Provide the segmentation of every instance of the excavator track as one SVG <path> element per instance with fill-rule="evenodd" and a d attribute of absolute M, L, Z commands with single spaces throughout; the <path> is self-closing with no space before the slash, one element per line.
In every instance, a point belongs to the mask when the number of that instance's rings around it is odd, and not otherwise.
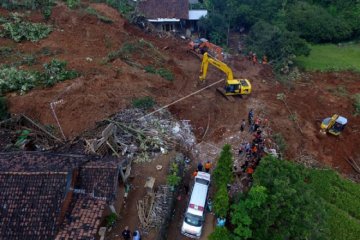
<path fill-rule="evenodd" d="M 220 87 L 216 89 L 216 90 L 222 94 L 225 98 L 231 102 L 235 102 L 235 99 L 231 96 L 226 95 L 226 93 L 225 89 L 224 89 Z"/>

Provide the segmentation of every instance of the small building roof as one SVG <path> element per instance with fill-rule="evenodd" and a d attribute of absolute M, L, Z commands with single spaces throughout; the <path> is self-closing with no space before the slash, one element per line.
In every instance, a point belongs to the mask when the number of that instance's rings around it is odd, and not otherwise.
<path fill-rule="evenodd" d="M 202 17 L 205 17 L 207 14 L 208 13 L 207 10 L 189 10 L 189 20 L 198 20 Z"/>
<path fill-rule="evenodd" d="M 160 18 L 169 19 L 175 18 L 176 19 L 188 19 L 189 13 L 189 0 L 147 0 L 145 1 L 140 1 L 138 4 L 138 11 L 143 14 L 146 18 L 151 19 L 156 19 Z"/>

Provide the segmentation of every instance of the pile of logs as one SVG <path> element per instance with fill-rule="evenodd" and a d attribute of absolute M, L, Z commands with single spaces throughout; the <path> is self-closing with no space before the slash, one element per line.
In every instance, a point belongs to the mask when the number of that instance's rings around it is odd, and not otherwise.
<path fill-rule="evenodd" d="M 139 200 L 137 205 L 139 220 L 140 220 L 141 228 L 144 232 L 148 232 L 152 228 L 159 228 L 164 222 L 166 218 L 170 213 L 171 209 L 172 193 L 169 186 L 165 185 L 161 185 L 156 193 L 149 193 L 145 196 L 143 200 Z"/>

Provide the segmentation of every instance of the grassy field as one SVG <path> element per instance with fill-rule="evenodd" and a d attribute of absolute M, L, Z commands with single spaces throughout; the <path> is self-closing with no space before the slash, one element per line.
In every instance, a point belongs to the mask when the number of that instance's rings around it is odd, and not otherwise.
<path fill-rule="evenodd" d="M 359 239 L 360 233 L 360 185 L 342 178 L 335 172 L 331 170 L 312 170 L 312 175 L 311 184 L 316 192 L 325 200 L 324 208 L 326 208 L 328 215 L 328 226 L 330 230 L 330 237 L 334 240 L 341 240 L 345 239 L 350 240 L 355 240 Z"/>
<path fill-rule="evenodd" d="M 341 44 L 339 45 L 331 44 L 311 45 L 311 54 L 307 57 L 301 56 L 296 58 L 295 62 L 302 68 L 308 71 L 332 71 L 351 70 L 355 71 L 360 72 L 360 43 L 352 44 L 349 43 L 345 44 Z"/>

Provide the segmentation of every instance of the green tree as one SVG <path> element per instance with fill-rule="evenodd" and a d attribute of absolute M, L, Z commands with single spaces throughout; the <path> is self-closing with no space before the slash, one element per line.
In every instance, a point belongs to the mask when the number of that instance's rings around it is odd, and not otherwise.
<path fill-rule="evenodd" d="M 214 231 L 214 232 L 211 233 L 208 238 L 210 240 L 231 240 L 233 239 L 229 230 L 225 227 L 216 227 Z"/>
<path fill-rule="evenodd" d="M 215 215 L 219 217 L 224 218 L 226 217 L 229 209 L 229 198 L 227 190 L 227 186 L 224 184 L 217 188 L 217 189 L 214 200 L 213 205 Z"/>
<path fill-rule="evenodd" d="M 231 223 L 235 226 L 234 232 L 236 236 L 242 239 L 252 238 L 252 230 L 250 227 L 253 222 L 251 216 L 254 211 L 262 211 L 261 207 L 266 201 L 267 196 L 266 192 L 266 188 L 262 186 L 253 186 L 246 197 L 246 198 L 241 199 L 238 203 L 231 206 L 232 211 L 231 212 Z"/>
<path fill-rule="evenodd" d="M 291 31 L 295 31 L 299 33 L 301 37 L 302 37 L 309 41 L 317 43 L 322 42 L 336 42 L 346 40 L 353 34 L 353 30 L 350 24 L 340 15 L 332 16 L 327 10 L 320 6 L 315 5 L 304 2 L 298 2 L 292 5 L 287 13 L 287 28 Z"/>
<path fill-rule="evenodd" d="M 292 64 L 292 60 L 297 56 L 302 55 L 308 55 L 310 52 L 310 50 L 306 43 L 306 41 L 300 38 L 296 33 L 287 31 L 286 29 L 273 25 L 263 21 L 259 21 L 252 27 L 247 38 L 246 39 L 247 49 L 255 52 L 258 56 L 267 55 L 269 60 L 273 61 L 276 70 L 280 71 L 287 72 L 285 68 L 287 68 Z"/>
<path fill-rule="evenodd" d="M 268 156 L 262 159 L 254 175 L 254 182 L 253 189 L 241 200 L 233 206 L 232 222 L 236 226 L 235 232 L 240 239 L 246 239 L 250 237 L 253 239 L 322 239 L 327 233 L 324 228 L 326 219 L 326 214 L 322 207 L 323 200 L 315 194 L 314 190 L 308 182 L 310 178 L 308 171 L 302 166 Z M 242 214 L 244 219 L 240 219 Z"/>
<path fill-rule="evenodd" d="M 232 169 L 233 160 L 232 159 L 231 147 L 229 144 L 225 144 L 220 154 L 220 156 L 217 162 L 216 168 L 214 170 L 212 175 L 216 186 L 219 187 L 224 184 L 225 185 L 226 185 L 231 182 L 233 178 Z"/>

